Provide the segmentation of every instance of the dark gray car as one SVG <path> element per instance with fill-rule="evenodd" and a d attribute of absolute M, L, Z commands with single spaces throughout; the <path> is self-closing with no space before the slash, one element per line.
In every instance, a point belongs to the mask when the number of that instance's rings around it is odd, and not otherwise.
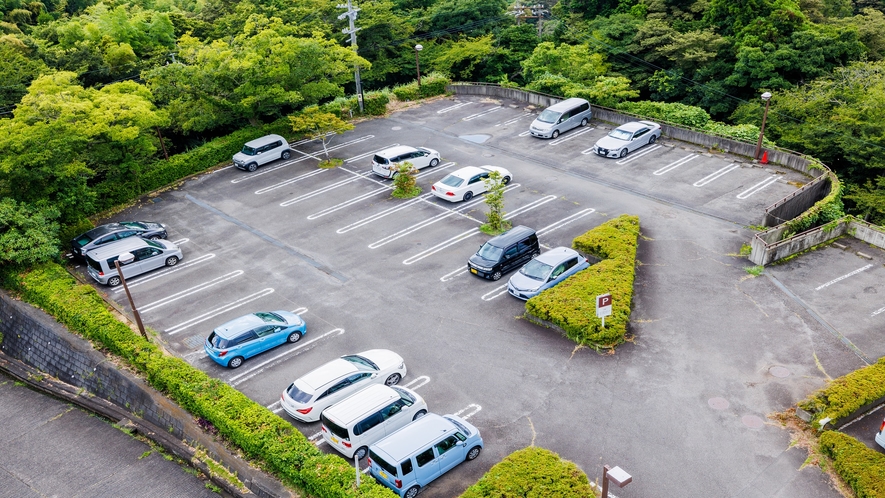
<path fill-rule="evenodd" d="M 161 223 L 140 221 L 123 221 L 99 226 L 78 236 L 71 240 L 71 247 L 74 255 L 82 257 L 89 251 L 107 243 L 133 236 L 140 236 L 144 238 L 154 240 L 167 238 L 167 227 Z"/>

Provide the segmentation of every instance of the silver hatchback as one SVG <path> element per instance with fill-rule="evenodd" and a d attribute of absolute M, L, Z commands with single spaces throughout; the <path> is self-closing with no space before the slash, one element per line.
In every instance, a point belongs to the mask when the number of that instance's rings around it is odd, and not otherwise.
<path fill-rule="evenodd" d="M 130 237 L 107 244 L 86 253 L 87 271 L 91 277 L 101 284 L 116 286 L 120 284 L 121 280 L 116 268 L 115 262 L 121 254 L 130 253 L 134 256 L 134 260 L 121 266 L 124 278 L 133 277 L 161 267 L 174 266 L 184 257 L 178 246 L 169 241 L 163 240 L 150 240 L 139 237 Z"/>

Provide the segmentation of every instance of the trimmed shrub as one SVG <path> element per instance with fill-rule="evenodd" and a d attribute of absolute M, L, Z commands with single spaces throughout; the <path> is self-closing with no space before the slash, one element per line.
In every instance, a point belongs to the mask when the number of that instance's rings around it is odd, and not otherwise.
<path fill-rule="evenodd" d="M 568 337 L 578 343 L 594 347 L 612 347 L 623 342 L 631 311 L 633 284 L 635 276 L 635 261 L 639 229 L 639 220 L 637 216 L 623 215 L 599 226 L 574 239 L 573 246 L 576 250 L 599 257 L 602 261 L 570 277 L 560 284 L 528 300 L 526 304 L 526 314 L 529 319 L 536 318 L 553 324 L 562 329 Z M 603 329 L 600 319 L 596 317 L 595 296 L 610 292 L 613 302 L 611 316 L 607 317 Z"/>
<path fill-rule="evenodd" d="M 885 455 L 869 448 L 864 444 L 852 437 L 842 433 L 833 431 L 825 431 L 820 437 L 820 447 L 822 451 L 833 459 L 835 469 L 842 479 L 846 481 L 853 490 L 858 498 L 885 498 Z"/>
<path fill-rule="evenodd" d="M 413 101 L 419 99 L 418 87 L 416 82 L 398 86 L 393 88 L 392 92 L 396 97 L 400 101 Z"/>
<path fill-rule="evenodd" d="M 587 475 L 572 462 L 560 458 L 557 454 L 545 449 L 536 447 L 529 447 L 512 453 L 495 465 L 475 484 L 470 487 L 462 494 L 460 498 L 584 498 L 597 496 L 590 484 Z"/>
<path fill-rule="evenodd" d="M 797 405 L 813 415 L 812 424 L 818 426 L 817 421 L 829 417 L 834 424 L 851 415 L 863 407 L 885 397 L 885 356 L 875 363 L 833 380 L 825 387 L 815 392 Z"/>
<path fill-rule="evenodd" d="M 49 313 L 65 326 L 122 358 L 132 367 L 145 375 L 149 383 L 194 415 L 212 423 L 223 437 L 288 485 L 303 490 L 306 494 L 323 497 L 357 497 L 386 498 L 395 496 L 390 490 L 370 479 L 365 480 L 356 489 L 354 469 L 342 458 L 322 453 L 289 423 L 220 380 L 211 377 L 178 358 L 167 356 L 153 344 L 145 340 L 113 316 L 93 287 L 79 284 L 58 264 L 45 264 L 17 277 L 15 287 L 25 300 Z"/>
<path fill-rule="evenodd" d="M 433 96 L 445 94 L 447 85 L 451 84 L 451 79 L 441 73 L 434 72 L 422 77 L 420 89 L 418 86 L 417 81 L 407 84 L 395 87 L 392 91 L 398 100 L 403 101 L 412 101 Z"/>
<path fill-rule="evenodd" d="M 616 108 L 630 113 L 669 123 L 675 125 L 681 125 L 696 129 L 704 129 L 711 120 L 710 116 L 704 109 L 679 103 L 671 103 L 647 101 L 640 101 L 638 102 L 622 102 L 617 104 Z"/>

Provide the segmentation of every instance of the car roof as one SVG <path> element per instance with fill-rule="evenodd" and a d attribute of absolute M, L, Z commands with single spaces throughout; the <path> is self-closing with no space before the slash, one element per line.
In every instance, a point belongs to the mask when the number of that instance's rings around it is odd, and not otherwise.
<path fill-rule="evenodd" d="M 546 109 L 551 110 L 558 112 L 568 110 L 577 105 L 581 104 L 588 103 L 585 99 L 574 97 L 576 98 L 570 98 L 558 103 L 551 106 Z"/>
<path fill-rule="evenodd" d="M 282 136 L 274 134 L 270 134 L 253 140 L 246 143 L 245 145 L 252 148 L 258 147 L 269 143 L 278 140 L 286 141 Z"/>
<path fill-rule="evenodd" d="M 388 158 L 402 154 L 408 152 L 413 152 L 417 150 L 415 147 L 401 145 L 388 148 L 376 153 L 376 155 L 383 157 Z"/>
<path fill-rule="evenodd" d="M 634 122 L 629 122 L 617 127 L 617 129 L 632 132 L 634 132 L 645 127 L 650 126 L 649 123 L 638 121 L 632 121 Z"/>
<path fill-rule="evenodd" d="M 231 339 L 243 331 L 266 322 L 254 314 L 249 314 L 229 321 L 216 328 L 214 331 L 217 335 L 225 339 Z"/>
<path fill-rule="evenodd" d="M 98 226 L 84 233 L 86 235 L 94 239 L 100 237 L 104 235 L 125 229 L 132 229 L 119 223 L 114 222 Z"/>
<path fill-rule="evenodd" d="M 343 359 L 337 358 L 315 369 L 301 377 L 298 380 L 310 387 L 313 391 L 317 391 L 326 384 L 349 374 L 359 371 L 358 367 L 353 363 Z"/>
<path fill-rule="evenodd" d="M 433 413 L 429 413 L 391 434 L 371 446 L 374 451 L 380 450 L 392 460 L 390 463 L 396 464 L 413 453 L 414 451 L 423 449 L 448 432 L 459 429 L 456 425 L 445 417 Z"/>
<path fill-rule="evenodd" d="M 572 249 L 565 247 L 558 247 L 543 253 L 535 259 L 540 262 L 550 265 L 556 264 L 569 257 L 578 255 L 578 253 Z"/>
<path fill-rule="evenodd" d="M 330 418 L 336 423 L 342 424 L 346 426 L 353 422 L 357 418 L 367 413 L 381 408 L 400 398 L 400 394 L 392 388 L 382 384 L 375 384 L 364 389 L 356 393 L 335 404 L 323 412 L 323 415 Z"/>
<path fill-rule="evenodd" d="M 489 240 L 488 243 L 490 243 L 494 246 L 499 247 L 505 246 L 518 241 L 536 232 L 532 228 L 520 225 L 510 229 L 510 230 Z"/>
<path fill-rule="evenodd" d="M 145 240 L 138 236 L 132 236 L 102 245 L 87 252 L 87 255 L 97 260 L 101 260 L 127 252 L 131 252 L 131 250 L 142 248 L 150 245 Z"/>
<path fill-rule="evenodd" d="M 451 175 L 466 179 L 468 179 L 475 175 L 480 174 L 487 172 L 488 171 L 476 166 L 466 166 L 452 172 L 449 174 Z"/>

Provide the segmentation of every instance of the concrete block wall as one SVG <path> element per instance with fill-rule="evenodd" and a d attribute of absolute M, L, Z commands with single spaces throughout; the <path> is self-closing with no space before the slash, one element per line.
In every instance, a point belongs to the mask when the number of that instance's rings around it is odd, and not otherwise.
<path fill-rule="evenodd" d="M 821 226 L 793 236 L 787 239 L 780 240 L 781 235 L 784 228 L 780 227 L 757 234 L 752 241 L 752 252 L 749 260 L 758 265 L 766 265 L 783 258 L 846 234 L 875 246 L 885 249 L 885 228 L 862 221 L 852 216 L 846 216 L 840 220 L 835 227 Z"/>

